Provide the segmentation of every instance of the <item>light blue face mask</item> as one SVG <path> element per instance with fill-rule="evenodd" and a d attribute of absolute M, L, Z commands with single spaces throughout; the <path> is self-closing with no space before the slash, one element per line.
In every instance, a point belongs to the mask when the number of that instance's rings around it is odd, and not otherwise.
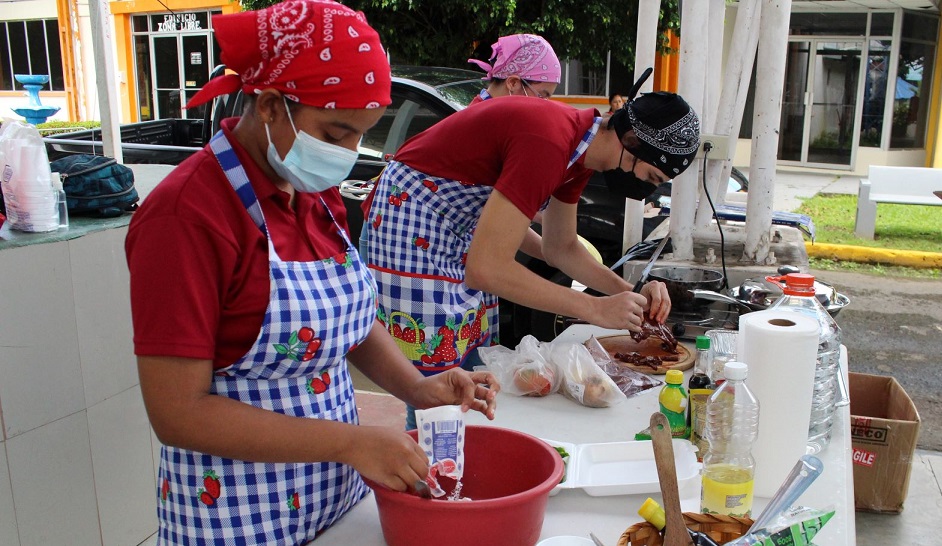
<path fill-rule="evenodd" d="M 284 159 L 280 157 L 271 140 L 269 126 L 265 124 L 266 135 L 268 139 L 267 159 L 274 171 L 281 177 L 289 182 L 297 191 L 310 193 L 323 191 L 337 186 L 344 181 L 351 171 L 358 157 L 357 152 L 335 145 L 324 142 L 296 128 L 286 101 L 285 103 L 289 120 L 296 134 L 296 138 Z"/>

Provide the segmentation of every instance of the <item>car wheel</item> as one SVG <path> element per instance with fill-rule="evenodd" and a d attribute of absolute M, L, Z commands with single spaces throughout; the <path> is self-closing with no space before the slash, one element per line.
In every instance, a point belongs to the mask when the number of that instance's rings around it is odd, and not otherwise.
<path fill-rule="evenodd" d="M 734 179 L 740 186 L 740 192 L 748 192 L 748 180 L 747 176 L 738 169 L 733 167 L 731 171 L 730 178 Z"/>

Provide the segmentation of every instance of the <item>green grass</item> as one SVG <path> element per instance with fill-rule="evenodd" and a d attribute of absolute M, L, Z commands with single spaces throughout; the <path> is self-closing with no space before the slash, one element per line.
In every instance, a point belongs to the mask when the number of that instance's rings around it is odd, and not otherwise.
<path fill-rule="evenodd" d="M 854 231 L 857 197 L 853 195 L 819 194 L 812 198 L 805 200 L 796 212 L 810 216 L 813 220 L 816 228 L 816 242 L 886 249 L 907 250 L 942 253 L 942 207 L 909 205 L 879 204 L 877 210 L 875 240 L 860 239 L 854 235 Z M 942 272 L 937 269 L 920 269 L 883 265 L 875 265 L 811 258 L 811 266 L 817 269 L 855 271 L 878 274 L 925 278 L 942 278 Z"/>

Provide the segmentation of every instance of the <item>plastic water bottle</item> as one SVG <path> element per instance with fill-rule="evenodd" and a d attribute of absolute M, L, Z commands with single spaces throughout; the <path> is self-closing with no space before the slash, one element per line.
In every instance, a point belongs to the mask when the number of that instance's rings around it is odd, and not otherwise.
<path fill-rule="evenodd" d="M 813 454 L 820 452 L 829 444 L 835 409 L 838 398 L 838 380 L 841 339 L 841 331 L 839 327 L 815 295 L 814 276 L 800 273 L 793 273 L 785 276 L 785 284 L 782 295 L 770 309 L 790 310 L 804 314 L 817 320 L 820 326 L 819 339 L 809 430 L 808 451 Z"/>
<path fill-rule="evenodd" d="M 668 370 L 665 376 L 665 385 L 661 390 L 659 396 L 659 409 L 667 418 L 673 438 L 688 438 L 687 417 L 688 396 L 683 386 L 683 373 L 679 370 Z"/>
<path fill-rule="evenodd" d="M 706 435 L 710 448 L 703 461 L 701 500 L 701 512 L 705 513 L 747 517 L 751 515 L 755 469 L 755 461 L 750 451 L 758 435 L 759 403 L 745 383 L 748 369 L 746 364 L 739 362 L 728 362 L 724 370 L 725 382 L 716 390 L 707 403 Z"/>
<path fill-rule="evenodd" d="M 696 341 L 697 356 L 693 373 L 689 379 L 687 387 L 688 399 L 688 415 L 687 424 L 689 431 L 689 439 L 698 449 L 698 460 L 702 461 L 708 447 L 704 434 L 706 415 L 706 404 L 709 398 L 713 393 L 714 386 L 709 378 L 709 370 L 712 363 L 712 353 L 710 349 L 710 338 L 706 336 L 697 336 Z"/>

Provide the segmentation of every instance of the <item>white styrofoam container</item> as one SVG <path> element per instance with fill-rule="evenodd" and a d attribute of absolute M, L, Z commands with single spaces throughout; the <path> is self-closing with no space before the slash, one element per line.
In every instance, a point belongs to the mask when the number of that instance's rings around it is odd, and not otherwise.
<path fill-rule="evenodd" d="M 660 488 L 654 456 L 652 441 L 646 441 L 576 444 L 543 439 L 553 447 L 563 447 L 570 455 L 565 474 L 565 480 L 551 491 L 551 496 L 563 489 L 582 489 L 590 496 L 626 495 L 659 492 Z M 697 462 L 696 447 L 688 441 L 674 439 L 673 446 L 678 489 L 683 490 L 685 486 L 698 478 L 701 464 Z"/>

